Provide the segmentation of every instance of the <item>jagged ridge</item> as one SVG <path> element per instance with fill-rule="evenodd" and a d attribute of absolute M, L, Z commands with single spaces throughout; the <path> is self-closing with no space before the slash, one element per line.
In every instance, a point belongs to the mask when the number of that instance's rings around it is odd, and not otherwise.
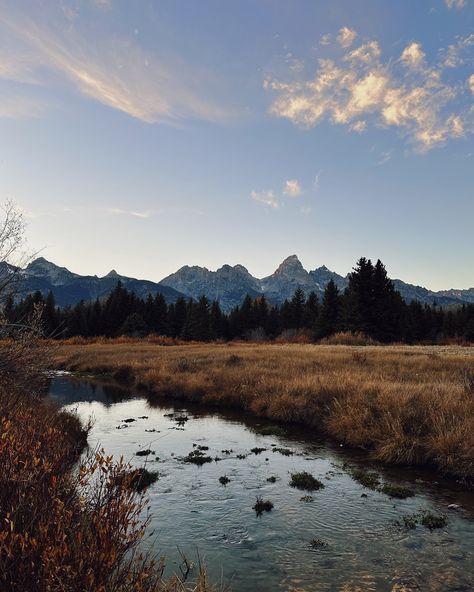
<path fill-rule="evenodd" d="M 122 276 L 113 270 L 103 277 L 93 276 L 82 276 L 48 261 L 42 257 L 36 259 L 20 272 L 19 297 L 23 297 L 32 292 L 38 290 L 45 294 L 51 290 L 59 306 L 65 306 L 107 296 L 120 280 L 126 288 L 143 298 L 150 294 L 162 293 L 167 302 L 173 302 L 181 296 L 197 299 L 203 294 L 210 300 L 217 300 L 225 312 L 240 304 L 248 293 L 252 298 L 264 294 L 272 303 L 280 303 L 292 296 L 296 288 L 301 287 L 307 295 L 311 290 L 321 297 L 328 282 L 332 279 L 341 290 L 345 289 L 348 279 L 322 266 L 307 272 L 296 255 L 291 255 L 280 264 L 273 274 L 260 279 L 252 276 L 243 265 L 224 265 L 216 271 L 197 266 L 184 266 L 158 283 Z M 474 288 L 463 290 L 447 290 L 436 292 L 395 279 L 395 285 L 406 301 L 418 300 L 423 303 L 431 304 L 435 302 L 443 305 L 474 302 Z"/>

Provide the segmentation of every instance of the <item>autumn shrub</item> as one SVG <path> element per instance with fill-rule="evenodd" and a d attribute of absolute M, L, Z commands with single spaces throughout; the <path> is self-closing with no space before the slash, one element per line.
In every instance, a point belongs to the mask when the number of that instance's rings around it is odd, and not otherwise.
<path fill-rule="evenodd" d="M 79 464 L 79 459 L 87 444 L 88 425 L 83 426 L 75 414 L 61 410 L 43 395 L 47 375 L 45 369 L 51 354 L 51 344 L 40 339 L 26 326 L 12 336 L 0 340 L 0 592 L 183 592 L 190 589 L 202 592 L 211 590 L 204 570 L 200 571 L 197 582 L 187 585 L 177 577 L 163 580 L 164 564 L 140 552 L 140 543 L 147 527 L 146 498 L 141 492 L 157 478 L 156 474 L 129 466 L 99 452 L 87 455 L 85 461 Z M 116 374 L 120 379 L 130 378 L 131 369 L 124 364 Z"/>
<path fill-rule="evenodd" d="M 327 337 L 320 340 L 320 344 L 325 345 L 339 345 L 358 346 L 375 345 L 379 345 L 377 341 L 361 332 L 355 332 L 346 331 L 342 332 L 338 332 L 332 335 Z"/>

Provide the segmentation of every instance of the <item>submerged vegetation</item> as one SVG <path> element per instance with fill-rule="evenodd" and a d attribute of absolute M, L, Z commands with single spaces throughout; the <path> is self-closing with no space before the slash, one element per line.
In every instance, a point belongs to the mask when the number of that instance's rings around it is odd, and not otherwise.
<path fill-rule="evenodd" d="M 380 478 L 379 474 L 373 471 L 365 471 L 361 469 L 353 468 L 349 470 L 349 472 L 353 479 L 365 487 L 374 491 L 377 491 L 393 498 L 404 499 L 415 496 L 415 492 L 408 487 L 396 484 L 386 483 L 381 484 Z"/>
<path fill-rule="evenodd" d="M 447 525 L 448 521 L 447 517 L 443 514 L 436 513 L 426 510 L 418 513 L 403 516 L 401 520 L 394 521 L 395 526 L 399 527 L 403 527 L 411 530 L 416 528 L 419 524 L 430 530 L 434 530 L 443 528 Z"/>
<path fill-rule="evenodd" d="M 361 358 L 361 348 L 345 346 L 223 344 L 161 347 L 145 341 L 64 344 L 55 351 L 55 368 L 113 375 L 120 367 L 128 367 L 136 388 L 143 389 L 151 399 L 165 395 L 207 404 L 238 408 L 275 420 L 303 424 L 348 446 L 365 448 L 377 461 L 407 465 L 430 465 L 466 481 L 474 480 L 474 401 L 471 377 L 474 373 L 474 351 L 468 348 L 407 346 L 365 347 Z M 182 374 L 175 371 L 176 361 L 184 357 L 193 361 L 193 370 Z M 240 361 L 238 365 L 228 365 L 229 355 L 237 355 Z"/>

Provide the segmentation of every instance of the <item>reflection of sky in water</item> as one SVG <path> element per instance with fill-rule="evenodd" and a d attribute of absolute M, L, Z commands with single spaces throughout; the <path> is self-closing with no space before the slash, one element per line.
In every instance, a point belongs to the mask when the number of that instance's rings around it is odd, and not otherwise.
<path fill-rule="evenodd" d="M 149 489 L 153 534 L 146 542 L 155 552 L 166 556 L 169 570 L 177 570 L 180 561 L 177 546 L 190 558 L 196 559 L 198 552 L 205 560 L 212 580 L 219 580 L 222 574 L 235 592 L 302 589 L 307 591 L 360 590 L 390 591 L 398 583 L 420 586 L 420 590 L 462 592 L 474 589 L 474 564 L 473 560 L 474 524 L 467 513 L 448 510 L 447 505 L 453 501 L 473 507 L 473 495 L 432 483 L 415 483 L 416 473 L 398 470 L 384 471 L 391 481 L 404 477 L 417 492 L 416 497 L 405 500 L 393 500 L 382 494 L 364 489 L 341 468 L 344 461 L 355 462 L 346 452 L 303 438 L 296 428 L 291 437 L 259 436 L 237 416 L 196 413 L 194 409 L 184 410 L 190 418 L 181 431 L 174 421 L 164 415 L 175 410 L 167 407 L 152 407 L 142 398 L 126 399 L 127 390 L 58 378 L 53 381 L 50 394 L 63 404 L 76 408 L 82 419 L 94 418 L 94 426 L 88 442 L 92 448 L 100 444 L 106 452 L 160 472 L 160 480 Z M 399 531 L 391 525 L 392 521 L 423 508 L 449 513 L 449 523 L 447 529 L 431 532 L 419 526 L 415 531 Z M 289 473 L 306 469 L 324 482 L 326 488 L 313 494 L 314 502 L 307 503 L 299 500 L 305 493 L 288 487 Z M 193 450 L 192 443 L 209 446 L 209 455 L 223 460 L 198 467 L 180 462 L 179 458 Z M 252 508 L 257 494 L 270 499 L 275 506 L 273 511 L 258 518 Z M 272 443 L 293 449 L 295 455 L 287 457 L 270 451 Z M 252 447 L 265 447 L 268 451 L 239 460 L 237 454 L 248 453 Z M 322 539 L 328 546 L 319 550 L 310 550 L 310 539 Z M 156 452 L 145 460 L 133 455 L 144 447 Z M 219 484 L 218 477 L 226 474 L 232 481 L 225 487 Z M 266 482 L 271 474 L 277 477 L 276 484 Z M 124 424 L 129 417 L 137 421 Z"/>

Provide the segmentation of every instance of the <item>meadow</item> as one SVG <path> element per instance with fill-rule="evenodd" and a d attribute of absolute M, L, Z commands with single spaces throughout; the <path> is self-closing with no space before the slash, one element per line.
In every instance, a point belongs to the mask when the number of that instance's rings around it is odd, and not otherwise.
<path fill-rule="evenodd" d="M 372 458 L 383 463 L 417 466 L 431 466 L 469 485 L 474 482 L 474 348 L 453 346 L 363 346 L 289 344 L 216 343 L 162 346 L 159 340 L 100 340 L 89 342 L 82 340 L 63 343 L 54 350 L 54 368 L 107 376 L 146 392 L 149 399 L 168 396 L 220 407 L 230 407 L 279 421 L 297 423 L 314 428 L 314 432 L 351 447 L 365 449 Z"/>

